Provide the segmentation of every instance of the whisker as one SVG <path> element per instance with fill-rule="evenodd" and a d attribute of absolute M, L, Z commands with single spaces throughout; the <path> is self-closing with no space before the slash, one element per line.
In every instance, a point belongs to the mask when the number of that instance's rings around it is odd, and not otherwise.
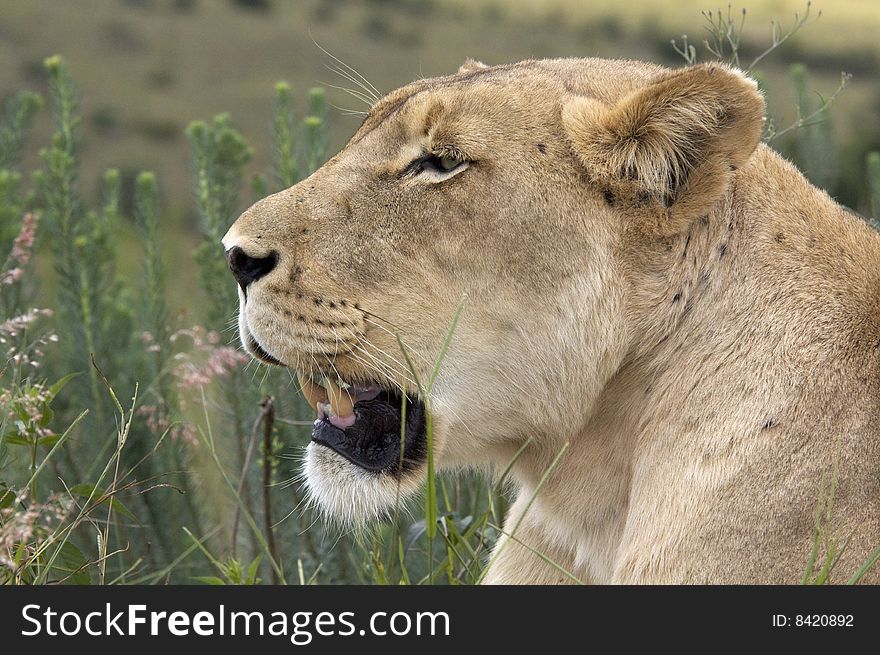
<path fill-rule="evenodd" d="M 351 72 L 351 74 L 359 78 L 376 96 L 376 100 L 380 99 L 381 94 L 377 88 L 355 69 L 328 51 L 316 42 L 313 37 L 313 44 L 320 49 L 325 54 L 335 61 L 345 69 Z"/>
<path fill-rule="evenodd" d="M 379 95 L 375 93 L 372 89 L 367 86 L 356 76 L 351 74 L 343 68 L 337 65 L 331 65 L 325 64 L 325 67 L 332 72 L 355 85 L 365 96 L 370 98 L 374 103 L 379 100 Z"/>
<path fill-rule="evenodd" d="M 357 116 L 366 117 L 368 114 L 368 112 L 360 110 L 346 109 L 332 103 L 328 103 L 335 109 L 345 116 Z"/>
<path fill-rule="evenodd" d="M 344 69 L 337 66 L 326 66 L 332 71 L 359 87 L 363 92 L 374 100 L 374 102 L 378 102 L 381 95 L 375 89 L 368 86 L 361 81 L 362 77 L 356 71 L 354 75 L 349 73 Z"/>
<path fill-rule="evenodd" d="M 395 324 L 393 322 L 367 310 L 361 308 L 361 312 L 365 315 L 368 315 L 380 320 L 401 332 L 402 332 L 401 328 L 400 328 Z"/>
<path fill-rule="evenodd" d="M 357 335 L 349 328 L 345 326 L 358 340 L 361 345 L 372 347 L 387 357 L 399 367 L 399 370 L 387 362 L 383 361 L 359 345 L 355 345 L 356 349 L 366 355 L 378 365 L 380 365 L 390 372 L 394 376 L 400 376 L 410 385 L 415 386 L 415 381 L 411 378 L 407 368 L 400 362 L 386 353 L 364 338 Z M 386 377 L 391 377 L 387 373 Z"/>
<path fill-rule="evenodd" d="M 303 497 L 289 512 L 272 526 L 272 528 L 276 528 L 292 516 L 302 507 L 307 504 L 307 497 Z"/>
<path fill-rule="evenodd" d="M 378 364 L 385 364 L 373 358 L 376 363 L 371 362 L 361 357 L 354 352 L 350 352 L 349 356 L 367 369 L 375 372 L 380 380 L 384 380 L 405 394 L 405 389 L 397 380 L 393 370 L 379 368 Z M 369 356 L 371 355 L 359 348 L 363 352 Z"/>
<path fill-rule="evenodd" d="M 407 351 L 418 357 L 428 364 L 432 364 L 431 360 L 426 357 L 408 344 L 396 333 L 391 331 L 387 328 L 380 324 L 367 318 L 364 318 L 365 321 L 384 331 L 395 338 L 395 339 L 400 338 L 400 340 L 407 349 Z"/>
<path fill-rule="evenodd" d="M 409 371 L 409 367 L 392 356 L 385 351 L 374 344 L 370 340 L 364 336 L 365 337 L 361 337 L 360 342 L 364 345 L 370 347 L 374 349 L 389 359 L 393 362 L 403 370 Z"/>
<path fill-rule="evenodd" d="M 373 105 L 372 99 L 361 92 L 354 89 L 333 84 L 325 81 L 320 81 L 321 84 L 327 87 L 339 90 L 344 92 L 361 101 L 370 107 Z"/>

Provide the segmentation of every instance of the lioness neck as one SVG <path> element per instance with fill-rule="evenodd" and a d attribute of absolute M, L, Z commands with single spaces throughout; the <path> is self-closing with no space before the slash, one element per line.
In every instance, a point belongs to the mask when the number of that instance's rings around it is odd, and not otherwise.
<path fill-rule="evenodd" d="M 654 261 L 646 266 L 643 261 L 632 281 L 630 363 L 658 370 L 681 358 L 682 350 L 691 361 L 702 357 L 727 362 L 732 355 L 754 366 L 771 365 L 780 358 L 815 363 L 817 359 L 840 355 L 842 350 L 854 356 L 860 348 L 873 347 L 880 322 L 880 237 L 867 223 L 835 203 L 827 194 L 811 185 L 800 172 L 763 144 L 733 179 L 728 191 L 708 214 L 693 221 L 686 231 L 659 244 L 653 251 Z M 771 334 L 778 340 L 776 349 L 752 349 L 756 334 Z"/>
<path fill-rule="evenodd" d="M 662 241 L 635 267 L 640 273 L 630 278 L 629 354 L 604 388 L 582 430 L 565 438 L 568 448 L 534 500 L 544 527 L 524 526 L 539 531 L 582 581 L 720 581 L 750 574 L 746 563 L 729 576 L 722 566 L 729 554 L 708 547 L 721 542 L 748 550 L 765 537 L 774 548 L 790 547 L 794 561 L 809 551 L 811 508 L 815 507 L 816 478 L 791 482 L 784 467 L 767 466 L 781 477 L 761 481 L 767 488 L 754 490 L 748 472 L 757 461 L 809 456 L 813 461 L 803 469 L 816 472 L 834 459 L 834 435 L 815 427 L 825 420 L 805 398 L 846 393 L 854 406 L 837 410 L 841 424 L 858 433 L 871 418 L 869 389 L 862 394 L 857 376 L 877 386 L 880 312 L 880 239 L 867 224 L 844 210 L 768 147 L 761 146 L 708 215 L 696 219 L 687 231 Z M 524 454 L 516 468 L 522 491 L 508 526 L 523 514 L 556 452 Z M 762 495 L 801 497 L 805 512 L 775 520 L 772 530 L 789 530 L 789 542 L 769 535 L 757 517 L 748 525 L 750 506 L 774 512 L 774 504 Z M 666 532 L 667 525 L 690 525 L 689 535 Z M 844 457 L 860 451 L 858 445 L 843 445 Z M 717 500 L 729 488 L 740 489 L 728 501 Z M 827 434 L 828 444 L 816 442 L 815 434 Z M 742 545 L 730 536 L 731 531 L 742 535 Z M 566 553 L 561 544 L 576 544 Z M 771 566 L 753 558 L 755 566 Z"/>

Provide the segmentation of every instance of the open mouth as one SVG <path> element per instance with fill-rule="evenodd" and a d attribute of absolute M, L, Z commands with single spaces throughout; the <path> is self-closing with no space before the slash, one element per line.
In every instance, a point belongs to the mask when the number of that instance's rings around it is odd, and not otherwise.
<path fill-rule="evenodd" d="M 299 374 L 299 384 L 302 394 L 317 414 L 311 438 L 315 443 L 332 450 L 364 470 L 395 475 L 417 468 L 427 455 L 426 410 L 423 402 L 416 397 L 376 384 L 349 384 L 340 379 Z M 246 334 L 248 350 L 258 359 L 266 363 L 281 366 L 286 365 L 268 353 L 251 334 Z"/>
<path fill-rule="evenodd" d="M 318 414 L 311 437 L 315 443 L 330 449 L 367 471 L 397 473 L 415 468 L 423 461 L 426 454 L 426 417 L 424 404 L 417 398 L 374 385 L 350 385 L 339 379 L 300 375 L 299 382 L 303 395 Z"/>

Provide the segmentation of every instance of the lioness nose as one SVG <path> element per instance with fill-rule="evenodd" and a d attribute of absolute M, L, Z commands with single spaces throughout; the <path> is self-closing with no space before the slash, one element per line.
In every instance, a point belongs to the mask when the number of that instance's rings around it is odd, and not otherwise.
<path fill-rule="evenodd" d="M 277 253 L 271 252 L 267 257 L 250 257 L 241 247 L 235 246 L 226 251 L 226 257 L 231 271 L 242 290 L 246 292 L 248 286 L 267 274 L 275 267 L 277 260 Z"/>

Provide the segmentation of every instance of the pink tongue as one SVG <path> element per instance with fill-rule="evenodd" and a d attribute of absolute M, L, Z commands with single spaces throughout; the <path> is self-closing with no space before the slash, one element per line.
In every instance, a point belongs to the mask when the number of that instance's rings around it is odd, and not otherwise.
<path fill-rule="evenodd" d="M 329 418 L 329 422 L 336 427 L 343 430 L 351 426 L 355 423 L 356 419 L 355 413 L 353 413 L 346 417 L 340 417 L 332 414 Z"/>
<path fill-rule="evenodd" d="M 328 418 L 319 403 L 318 408 L 319 419 L 322 419 L 326 417 L 332 425 L 343 430 L 353 425 L 357 419 L 354 411 L 348 416 L 342 417 L 331 413 Z M 376 386 L 366 386 L 356 385 L 351 388 L 354 393 L 354 402 L 373 400 L 381 393 L 381 389 Z"/>

